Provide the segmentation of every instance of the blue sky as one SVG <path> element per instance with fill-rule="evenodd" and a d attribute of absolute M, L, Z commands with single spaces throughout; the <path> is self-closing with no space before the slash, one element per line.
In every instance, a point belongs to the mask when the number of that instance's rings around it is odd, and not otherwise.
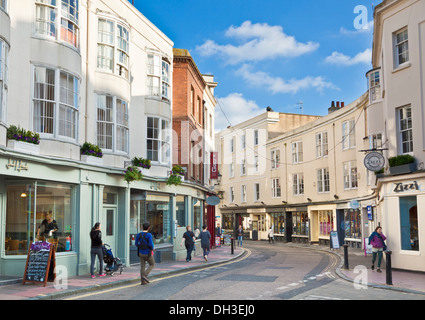
<path fill-rule="evenodd" d="M 303 101 L 303 114 L 325 115 L 332 101 L 343 101 L 347 104 L 355 100 L 367 90 L 365 74 L 371 67 L 371 54 L 373 30 L 373 6 L 382 1 L 323 0 L 319 1 L 255 0 L 196 0 L 159 0 L 149 1 L 135 0 L 135 5 L 141 13 L 149 19 L 174 42 L 176 48 L 188 49 L 193 57 L 201 73 L 214 75 L 218 84 L 215 93 L 220 105 L 216 107 L 216 129 L 226 128 L 229 124 L 222 114 L 221 106 L 232 125 L 264 112 L 268 105 L 275 111 L 293 113 L 302 113 L 299 102 Z"/>

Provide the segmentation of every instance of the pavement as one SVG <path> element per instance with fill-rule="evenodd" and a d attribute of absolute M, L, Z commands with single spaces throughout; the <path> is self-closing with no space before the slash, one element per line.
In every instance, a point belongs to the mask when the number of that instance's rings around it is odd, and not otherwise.
<path fill-rule="evenodd" d="M 0 277 L 0 300 L 46 300 L 63 299 L 75 294 L 82 294 L 118 286 L 140 283 L 140 264 L 125 267 L 122 274 L 117 273 L 100 278 L 96 276 L 93 280 L 89 274 L 70 277 L 66 279 L 54 282 L 48 282 L 46 286 L 38 283 L 28 283 L 22 284 L 22 277 Z M 302 248 L 327 252 L 338 256 L 340 263 L 336 270 L 336 274 L 342 279 L 363 285 L 409 293 L 425 294 L 425 273 L 396 270 L 391 270 L 392 284 L 387 284 L 387 280 L 384 259 L 381 266 L 382 273 L 370 270 L 371 260 L 371 255 L 365 256 L 361 249 L 348 248 L 348 260 L 349 268 L 345 269 L 344 250 L 331 250 L 328 246 L 276 242 L 276 245 Z M 183 273 L 227 263 L 244 255 L 246 251 L 242 248 L 236 247 L 232 255 L 230 246 L 223 246 L 212 249 L 207 262 L 204 261 L 202 255 L 196 256 L 189 263 L 184 260 L 170 261 L 164 261 L 157 263 L 149 276 L 151 280 Z"/>

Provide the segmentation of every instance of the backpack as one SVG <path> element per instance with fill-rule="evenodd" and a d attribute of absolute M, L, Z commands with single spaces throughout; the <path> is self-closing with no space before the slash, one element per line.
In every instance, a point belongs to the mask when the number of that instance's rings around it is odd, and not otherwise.
<path fill-rule="evenodd" d="M 146 233 L 141 232 L 141 237 L 139 239 L 138 249 L 141 250 L 147 250 L 149 248 L 148 245 L 148 240 L 146 238 L 147 231 Z"/>

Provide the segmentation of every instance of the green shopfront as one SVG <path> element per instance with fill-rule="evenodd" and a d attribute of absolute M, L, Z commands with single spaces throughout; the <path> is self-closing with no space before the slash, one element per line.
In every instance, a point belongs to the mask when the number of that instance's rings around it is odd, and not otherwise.
<path fill-rule="evenodd" d="M 41 223 L 49 214 L 56 221 L 57 229 L 47 241 L 54 243 L 56 250 L 56 266 L 65 267 L 69 276 L 89 273 L 90 263 L 90 230 L 95 222 L 101 222 L 103 240 L 112 247 L 113 253 L 127 265 L 138 262 L 134 257 L 132 235 L 137 234 L 146 220 L 151 223 L 157 251 L 171 252 L 169 258 L 175 258 L 181 247 L 174 244 L 181 241 L 177 238 L 177 229 L 182 228 L 187 224 L 202 225 L 204 218 L 204 209 L 205 191 L 188 183 L 177 186 L 167 186 L 164 179 L 149 178 L 127 184 L 123 179 L 124 169 L 90 165 L 76 161 L 29 155 L 5 151 L 0 156 L 0 275 L 15 276 L 23 276 L 29 246 L 36 236 Z"/>

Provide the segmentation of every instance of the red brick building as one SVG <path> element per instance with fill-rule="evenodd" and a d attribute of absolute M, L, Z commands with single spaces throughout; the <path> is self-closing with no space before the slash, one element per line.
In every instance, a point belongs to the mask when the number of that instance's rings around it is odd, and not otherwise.
<path fill-rule="evenodd" d="M 204 104 L 203 93 L 206 86 L 206 82 L 196 65 L 188 50 L 184 49 L 173 49 L 174 58 L 173 71 L 173 129 L 175 134 L 173 141 L 173 165 L 177 164 L 186 169 L 185 179 L 204 185 L 203 155 L 204 153 Z"/>

